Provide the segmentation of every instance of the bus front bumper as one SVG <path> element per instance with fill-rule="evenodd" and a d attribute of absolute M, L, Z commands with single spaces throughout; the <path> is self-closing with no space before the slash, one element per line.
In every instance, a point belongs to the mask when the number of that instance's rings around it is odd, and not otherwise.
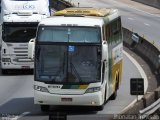
<path fill-rule="evenodd" d="M 103 96 L 101 91 L 92 93 L 88 93 L 81 95 L 63 95 L 53 94 L 37 91 L 35 91 L 34 96 L 34 102 L 35 104 L 46 105 L 71 105 L 80 106 L 78 105 L 83 106 L 99 106 L 103 105 L 103 99 L 102 95 Z"/>

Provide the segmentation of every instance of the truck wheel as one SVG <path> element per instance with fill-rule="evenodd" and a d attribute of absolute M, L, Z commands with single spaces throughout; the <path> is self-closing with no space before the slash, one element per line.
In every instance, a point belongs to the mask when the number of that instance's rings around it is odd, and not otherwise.
<path fill-rule="evenodd" d="M 50 108 L 50 106 L 48 105 L 41 105 L 41 111 L 44 112 L 48 112 Z"/>

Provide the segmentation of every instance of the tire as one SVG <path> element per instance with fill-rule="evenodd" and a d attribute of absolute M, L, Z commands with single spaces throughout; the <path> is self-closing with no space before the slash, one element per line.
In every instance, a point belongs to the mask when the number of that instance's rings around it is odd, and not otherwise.
<path fill-rule="evenodd" d="M 100 106 L 96 106 L 95 109 L 96 107 L 96 111 L 100 111 L 104 109 L 104 104 Z"/>
<path fill-rule="evenodd" d="M 116 83 L 115 92 L 111 95 L 110 100 L 115 100 L 117 96 L 117 91 L 119 88 L 119 73 L 117 79 L 116 77 L 117 82 Z"/>
<path fill-rule="evenodd" d="M 107 88 L 105 86 L 105 90 L 104 101 L 104 106 L 107 102 L 106 97 L 106 90 Z"/>
<path fill-rule="evenodd" d="M 117 91 L 119 87 L 119 81 L 117 81 L 116 85 L 115 92 L 111 95 L 110 100 L 115 100 L 117 96 Z"/>
<path fill-rule="evenodd" d="M 117 90 L 111 95 L 110 100 L 115 100 L 117 96 Z"/>
<path fill-rule="evenodd" d="M 1 69 L 1 73 L 4 75 L 8 74 L 8 70 L 4 69 Z"/>
<path fill-rule="evenodd" d="M 44 112 L 48 112 L 50 108 L 50 106 L 48 105 L 41 105 L 41 111 Z"/>

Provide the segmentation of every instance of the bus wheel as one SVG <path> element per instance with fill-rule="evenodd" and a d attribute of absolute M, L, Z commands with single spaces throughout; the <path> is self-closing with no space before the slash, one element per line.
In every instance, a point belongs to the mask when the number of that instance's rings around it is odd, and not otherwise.
<path fill-rule="evenodd" d="M 111 95 L 110 100 L 115 100 L 117 96 L 117 90 Z"/>
<path fill-rule="evenodd" d="M 116 82 L 117 80 L 115 88 L 115 92 L 111 95 L 110 100 L 115 100 L 117 96 L 117 91 L 119 88 L 119 73 L 117 77 L 116 78 Z"/>
<path fill-rule="evenodd" d="M 46 112 L 49 111 L 50 107 L 49 105 L 41 105 L 41 110 L 42 112 Z"/>
<path fill-rule="evenodd" d="M 119 79 L 116 84 L 115 92 L 111 95 L 110 100 L 115 100 L 117 96 L 117 91 L 119 87 Z"/>
<path fill-rule="evenodd" d="M 106 97 L 107 90 L 106 92 L 107 87 L 105 87 L 105 91 L 104 100 L 104 106 L 107 102 Z"/>
<path fill-rule="evenodd" d="M 96 106 L 95 109 L 96 107 L 96 111 L 100 111 L 104 109 L 104 104 L 100 106 Z"/>
<path fill-rule="evenodd" d="M 8 70 L 4 69 L 1 69 L 1 72 L 3 75 L 8 74 Z"/>

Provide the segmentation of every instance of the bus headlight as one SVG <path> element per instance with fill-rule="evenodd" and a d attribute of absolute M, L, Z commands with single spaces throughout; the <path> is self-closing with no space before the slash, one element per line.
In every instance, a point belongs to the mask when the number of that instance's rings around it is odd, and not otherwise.
<path fill-rule="evenodd" d="M 34 85 L 34 90 L 40 91 L 43 92 L 49 92 L 47 88 L 45 87 Z"/>
<path fill-rule="evenodd" d="M 101 90 L 101 87 L 91 87 L 93 88 L 88 88 L 85 93 L 90 93 L 97 92 Z"/>
<path fill-rule="evenodd" d="M 11 62 L 11 59 L 9 58 L 2 58 L 2 62 Z"/>

